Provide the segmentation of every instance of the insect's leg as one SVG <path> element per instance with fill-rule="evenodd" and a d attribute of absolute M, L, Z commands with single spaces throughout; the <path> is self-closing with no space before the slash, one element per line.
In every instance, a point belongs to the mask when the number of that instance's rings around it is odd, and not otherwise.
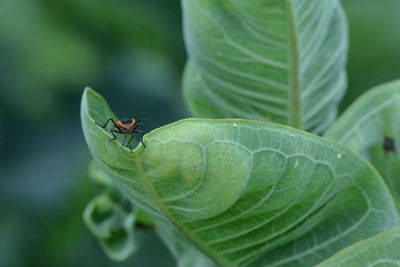
<path fill-rule="evenodd" d="M 127 133 L 125 133 L 124 136 L 122 143 L 122 145 L 123 147 L 126 139 Z"/>
<path fill-rule="evenodd" d="M 145 144 L 143 143 L 144 131 L 140 130 L 137 130 L 133 133 L 137 133 L 141 134 L 140 143 L 142 143 L 142 144 L 145 149 Z"/>
<path fill-rule="evenodd" d="M 140 138 L 140 141 L 145 149 L 145 143 L 144 145 L 143 140 L 144 132 L 140 134 L 142 134 L 141 140 Z"/>
<path fill-rule="evenodd" d="M 143 126 L 140 120 L 139 119 L 136 123 L 134 128 L 133 129 L 134 132 L 137 128 L 141 128 L 139 129 L 143 131 Z"/>
<path fill-rule="evenodd" d="M 131 145 L 130 144 L 134 136 L 133 132 L 130 133 L 131 137 L 127 144 L 127 145 Z"/>
<path fill-rule="evenodd" d="M 119 133 L 119 134 L 123 133 L 118 130 L 112 129 L 110 131 L 111 135 L 112 133 L 113 138 L 109 140 L 109 142 L 115 140 L 117 138 L 114 133 Z"/>
<path fill-rule="evenodd" d="M 132 151 L 133 153 L 132 148 L 130 144 L 133 138 L 133 133 L 132 132 L 130 133 L 131 137 L 130 140 L 127 142 L 126 147 L 128 147 L 130 150 L 132 154 Z"/>
<path fill-rule="evenodd" d="M 145 144 L 143 142 L 144 131 L 143 130 L 143 126 L 140 120 L 139 119 L 137 124 L 133 129 L 132 133 L 139 133 L 141 134 L 140 143 L 142 143 L 142 144 L 145 149 Z M 140 128 L 140 130 L 136 129 L 139 128 Z"/>
<path fill-rule="evenodd" d="M 131 145 L 129 145 L 125 146 L 129 148 L 131 153 L 133 152 L 132 149 Z"/>
<path fill-rule="evenodd" d="M 129 148 L 132 153 L 132 148 L 130 144 L 134 136 L 133 132 L 130 133 L 131 136 L 126 146 L 126 147 L 130 147 Z"/>
<path fill-rule="evenodd" d="M 94 123 L 97 125 L 103 128 L 105 128 L 107 125 L 109 121 L 113 121 L 112 122 L 114 125 L 115 127 L 116 125 L 115 121 L 111 118 L 109 118 L 103 126 L 96 122 Z"/>

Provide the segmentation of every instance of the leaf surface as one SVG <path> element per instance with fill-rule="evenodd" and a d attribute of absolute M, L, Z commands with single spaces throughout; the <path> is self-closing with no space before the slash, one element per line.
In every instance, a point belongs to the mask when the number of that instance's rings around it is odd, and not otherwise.
<path fill-rule="evenodd" d="M 214 118 L 242 118 L 276 122 L 319 133 L 326 129 L 336 118 L 337 106 L 345 90 L 346 84 L 345 64 L 347 51 L 347 24 L 340 2 L 336 0 L 311 0 L 307 1 L 285 0 L 244 1 L 240 0 L 221 1 L 209 0 L 182 0 L 184 19 L 184 35 L 189 59 L 185 70 L 183 86 L 186 101 L 194 116 Z"/>
<path fill-rule="evenodd" d="M 194 255 L 203 255 L 194 248 L 201 250 L 204 256 L 192 256 L 200 260 L 186 266 L 196 266 L 200 262 L 207 262 L 202 266 L 213 266 L 207 257 L 220 266 L 308 266 L 318 263 L 355 242 L 374 235 L 400 223 L 392 198 L 377 172 L 364 160 L 340 144 L 288 127 L 246 120 L 220 120 L 186 119 L 157 129 L 144 136 L 145 149 L 140 143 L 132 153 L 118 142 L 108 142 L 111 136 L 106 130 L 97 126 L 94 122 L 104 122 L 112 113 L 102 98 L 91 90 L 86 90 L 82 100 L 82 124 L 86 140 L 95 159 L 100 166 L 135 204 L 154 218 L 164 240 L 175 240 L 170 243 L 181 245 L 172 249 L 178 257 L 188 251 Z"/>
<path fill-rule="evenodd" d="M 344 266 L 348 267 L 367 266 L 400 266 L 400 227 L 395 227 L 369 239 L 360 242 L 350 247 L 345 249 L 321 264 L 317 267 L 331 267 Z"/>
<path fill-rule="evenodd" d="M 400 169 L 400 94 L 400 80 L 395 81 L 383 84 L 372 89 L 357 99 L 341 116 L 333 126 L 326 132 L 324 136 L 330 139 L 335 140 L 349 147 L 372 163 L 383 176 L 398 204 L 400 205 L 400 181 L 399 177 Z"/>

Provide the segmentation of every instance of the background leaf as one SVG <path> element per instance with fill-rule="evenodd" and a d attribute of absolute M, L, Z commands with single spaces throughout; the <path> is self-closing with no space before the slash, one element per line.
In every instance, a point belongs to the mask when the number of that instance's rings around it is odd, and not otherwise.
<path fill-rule="evenodd" d="M 318 263 L 347 246 L 398 224 L 399 220 L 393 200 L 384 184 L 374 169 L 358 156 L 341 145 L 291 128 L 251 121 L 237 120 L 209 120 L 191 119 L 179 121 L 151 132 L 144 137 L 145 148 L 140 144 L 132 153 L 118 142 L 108 142 L 110 135 L 93 122 L 104 122 L 111 113 L 103 99 L 91 90 L 86 90 L 82 100 L 81 118 L 85 136 L 92 154 L 100 166 L 135 204 L 154 217 L 156 223 L 169 230 L 163 238 L 169 240 L 185 240 L 180 252 L 190 249 L 193 253 L 195 246 L 220 266 L 284 266 L 288 265 L 309 266 Z"/>
<path fill-rule="evenodd" d="M 186 56 L 182 35 L 182 11 L 180 1 L 172 0 L 115 0 L 83 1 L 79 0 L 33 1 L 1 0 L 0 5 L 0 70 L 1 74 L 0 85 L 0 196 L 0 266 L 53 266 L 74 267 L 85 266 L 111 267 L 152 266 L 175 267 L 175 262 L 165 246 L 152 231 L 138 227 L 135 234 L 141 249 L 125 262 L 114 262 L 107 257 L 82 221 L 82 212 L 90 200 L 102 191 L 87 175 L 87 167 L 92 158 L 82 135 L 79 117 L 79 105 L 82 94 L 82 84 L 89 84 L 106 97 L 115 112 L 123 117 L 152 118 L 145 123 L 145 129 L 149 130 L 189 116 L 182 102 L 180 81 Z M 350 43 L 347 67 L 349 86 L 341 105 L 343 110 L 348 106 L 363 92 L 376 85 L 398 78 L 400 71 L 400 32 L 397 27 L 400 23 L 400 0 L 372 1 L 343 0 L 343 4 L 349 24 Z M 10 124 L 22 126 L 24 131 L 9 131 Z"/>
<path fill-rule="evenodd" d="M 199 117 L 222 118 L 243 118 L 277 122 L 318 133 L 324 131 L 335 119 L 338 105 L 346 86 L 345 66 L 347 47 L 347 25 L 340 2 L 335 0 L 321 0 L 300 1 L 292 0 L 280 1 L 272 0 L 251 2 L 237 0 L 225 1 L 203 0 L 182 0 L 184 16 L 184 36 L 189 57 L 184 76 L 184 92 L 186 101 L 192 113 Z"/>
<path fill-rule="evenodd" d="M 361 155 L 368 160 L 377 168 L 384 178 L 397 202 L 400 206 L 400 182 L 399 178 L 400 168 L 400 145 L 400 80 L 386 83 L 370 90 L 362 96 L 348 108 L 332 127 L 326 132 L 324 136 L 330 139 L 335 140 L 346 145 Z"/>
<path fill-rule="evenodd" d="M 84 220 L 89 229 L 98 240 L 105 253 L 112 259 L 117 261 L 121 261 L 126 259 L 136 251 L 138 247 L 135 237 L 135 213 L 126 211 L 116 202 L 106 194 L 102 194 L 93 199 L 86 208 L 84 214 Z"/>
<path fill-rule="evenodd" d="M 396 227 L 391 229 L 369 239 L 360 242 L 355 245 L 343 250 L 328 260 L 317 266 L 319 267 L 342 266 L 350 267 L 355 266 L 398 266 L 400 263 L 400 256 L 399 252 L 400 244 L 400 227 Z"/>

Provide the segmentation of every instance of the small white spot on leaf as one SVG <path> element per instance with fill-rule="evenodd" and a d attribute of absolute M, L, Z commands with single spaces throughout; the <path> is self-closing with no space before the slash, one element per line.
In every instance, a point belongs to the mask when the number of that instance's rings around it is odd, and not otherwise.
<path fill-rule="evenodd" d="M 239 126 L 235 123 L 233 123 L 233 127 L 237 127 Z"/>
<path fill-rule="evenodd" d="M 294 168 L 297 168 L 298 164 L 298 163 L 297 159 L 294 165 Z"/>
<path fill-rule="evenodd" d="M 337 157 L 339 159 L 343 156 L 340 154 L 338 154 Z"/>

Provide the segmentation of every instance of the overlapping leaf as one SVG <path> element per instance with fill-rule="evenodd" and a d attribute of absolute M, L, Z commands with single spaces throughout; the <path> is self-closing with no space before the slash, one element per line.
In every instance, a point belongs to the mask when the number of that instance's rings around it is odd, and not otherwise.
<path fill-rule="evenodd" d="M 306 1 L 284 0 L 247 1 L 239 0 L 220 1 L 210 0 L 182 0 L 184 19 L 184 30 L 186 45 L 189 57 L 184 76 L 184 92 L 186 101 L 193 114 L 200 117 L 219 118 L 242 118 L 276 122 L 319 133 L 325 130 L 335 120 L 338 103 L 344 92 L 346 85 L 345 63 L 347 48 L 347 25 L 339 0 L 310 0 Z"/>
<path fill-rule="evenodd" d="M 400 228 L 396 227 L 380 234 L 370 239 L 361 242 L 342 251 L 328 260 L 317 266 L 319 267 L 341 267 L 376 266 L 400 266 Z"/>
<path fill-rule="evenodd" d="M 82 124 L 86 140 L 95 159 L 103 169 L 133 202 L 153 217 L 163 235 L 164 240 L 172 240 L 174 254 L 180 259 L 184 256 L 189 267 L 201 263 L 205 266 L 213 266 L 206 256 L 220 266 L 308 266 L 318 263 L 355 242 L 374 235 L 400 223 L 392 198 L 376 171 L 366 162 L 343 146 L 291 128 L 246 120 L 211 120 L 187 119 L 158 129 L 146 135 L 144 139 L 146 149 L 140 144 L 132 153 L 117 142 L 108 142 L 111 136 L 94 122 L 103 122 L 112 114 L 102 98 L 91 90 L 86 90 L 82 102 Z M 188 254 L 199 260 L 188 264 Z M 195 246 L 205 255 L 199 254 Z"/>
<path fill-rule="evenodd" d="M 329 130 L 325 133 L 325 137 L 332 139 L 344 144 L 363 156 L 372 163 L 379 171 L 385 179 L 398 203 L 400 206 L 400 181 L 399 177 L 400 169 L 400 145 L 400 80 L 378 86 L 372 89 L 363 95 L 352 105 L 348 109 Z"/>

